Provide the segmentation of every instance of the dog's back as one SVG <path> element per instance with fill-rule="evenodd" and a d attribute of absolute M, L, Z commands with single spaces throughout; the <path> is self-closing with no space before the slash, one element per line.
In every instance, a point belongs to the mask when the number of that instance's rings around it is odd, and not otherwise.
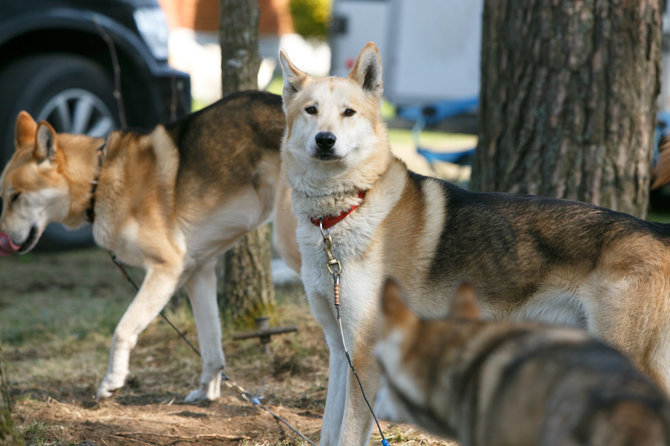
<path fill-rule="evenodd" d="M 149 133 L 118 131 L 111 134 L 107 141 L 95 201 L 96 224 L 93 229 L 96 242 L 115 252 L 118 258 L 131 265 L 144 265 L 137 254 L 152 251 L 152 256 L 161 259 L 172 258 L 175 264 L 182 262 L 185 251 L 195 264 L 199 264 L 226 250 L 238 239 L 271 217 L 279 178 L 279 149 L 285 123 L 280 97 L 266 92 L 246 91 L 229 95 L 206 108 L 168 124 L 158 126 Z M 122 240 L 117 234 L 132 235 L 132 239 Z M 129 250 L 127 246 L 136 246 L 140 249 Z M 164 237 L 158 243 L 158 233 Z"/>
<path fill-rule="evenodd" d="M 184 202 L 191 202 L 193 198 L 216 194 L 231 195 L 237 189 L 251 182 L 261 183 L 264 173 L 259 165 L 264 157 L 273 158 L 271 169 L 275 170 L 278 165 L 279 149 L 285 125 L 281 97 L 265 92 L 245 91 L 227 96 L 213 105 L 165 126 L 168 133 L 179 152 L 179 170 L 176 190 Z"/>
<path fill-rule="evenodd" d="M 399 421 L 412 422 L 440 435 L 457 438 L 463 445 L 670 445 L 670 405 L 661 391 L 637 370 L 621 353 L 577 330 L 526 323 L 479 321 L 478 307 L 471 289 L 462 289 L 458 292 L 449 318 L 442 320 L 419 320 L 401 301 L 397 284 L 388 282 L 384 292 L 384 334 L 376 350 Z"/>

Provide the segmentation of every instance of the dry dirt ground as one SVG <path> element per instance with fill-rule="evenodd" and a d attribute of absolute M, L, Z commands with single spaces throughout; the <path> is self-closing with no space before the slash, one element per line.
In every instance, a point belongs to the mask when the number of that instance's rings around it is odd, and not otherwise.
<path fill-rule="evenodd" d="M 13 416 L 29 445 L 277 445 L 306 443 L 267 413 L 243 400 L 237 392 L 224 386 L 221 399 L 213 403 L 185 404 L 182 397 L 196 386 L 199 374 L 199 359 L 164 322 L 157 318 L 142 335 L 131 357 L 131 373 L 127 384 L 114 398 L 99 402 L 94 397 L 96 388 L 106 369 L 108 347 L 114 327 L 134 294 L 102 249 L 93 249 L 60 253 L 39 252 L 25 256 L 0 259 L 0 357 L 7 372 L 14 403 Z M 272 338 L 269 355 L 265 353 L 256 340 L 233 341 L 231 324 L 224 325 L 224 348 L 228 362 L 227 373 L 246 389 L 264 396 L 263 403 L 314 441 L 318 441 L 327 381 L 327 350 L 321 330 L 310 314 L 301 286 L 294 284 L 277 287 L 278 315 L 271 322 L 272 326 L 296 325 L 300 331 Z M 386 436 L 392 445 L 448 445 L 409 426 L 382 423 Z M 166 314 L 194 341 L 195 330 L 186 299 L 178 293 Z M 372 435 L 370 445 L 380 445 L 379 435 Z M 136 280 L 142 277 L 139 271 L 131 271 Z"/>

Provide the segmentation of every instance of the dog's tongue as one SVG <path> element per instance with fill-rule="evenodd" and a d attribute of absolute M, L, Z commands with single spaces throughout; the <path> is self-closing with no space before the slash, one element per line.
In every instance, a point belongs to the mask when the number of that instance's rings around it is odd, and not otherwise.
<path fill-rule="evenodd" d="M 10 255 L 17 251 L 21 247 L 14 244 L 11 239 L 7 234 L 0 232 L 0 256 L 5 256 Z"/>

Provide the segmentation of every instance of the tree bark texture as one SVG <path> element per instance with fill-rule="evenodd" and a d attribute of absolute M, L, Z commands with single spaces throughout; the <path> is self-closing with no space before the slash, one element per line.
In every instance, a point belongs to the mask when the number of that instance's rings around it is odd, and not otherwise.
<path fill-rule="evenodd" d="M 249 233 L 223 256 L 223 275 L 222 292 L 219 298 L 219 305 L 223 312 L 225 318 L 242 327 L 253 326 L 254 318 L 262 315 L 273 317 L 275 308 L 273 284 L 271 274 L 271 231 L 268 224 Z M 258 0 L 220 0 L 220 40 L 222 59 L 222 90 L 224 95 L 247 89 L 257 89 L 257 77 L 260 61 L 258 49 L 258 25 L 259 13 Z"/>
<path fill-rule="evenodd" d="M 0 445 L 23 445 L 24 443 L 22 437 L 15 427 L 11 414 L 11 402 L 5 376 L 2 358 L 0 358 Z"/>
<path fill-rule="evenodd" d="M 275 299 L 270 267 L 271 259 L 271 232 L 270 225 L 265 225 L 246 235 L 230 250 L 224 255 L 223 270 L 223 291 L 220 305 L 226 317 L 236 325 L 242 327 L 254 327 L 254 318 L 261 316 L 273 317 L 275 312 Z"/>
<path fill-rule="evenodd" d="M 224 96 L 237 91 L 258 88 L 258 71 L 260 64 L 260 56 L 258 50 L 258 22 L 260 13 L 257 0 L 220 0 L 220 25 L 219 38 L 221 49 L 222 91 Z"/>
<path fill-rule="evenodd" d="M 660 86 L 662 0 L 525 0 L 522 8 L 516 0 L 485 0 L 483 16 L 479 126 L 479 141 L 474 160 L 471 184 L 472 190 L 526 193 L 584 201 L 645 218 L 647 212 L 650 172 L 657 107 L 656 101 Z"/>

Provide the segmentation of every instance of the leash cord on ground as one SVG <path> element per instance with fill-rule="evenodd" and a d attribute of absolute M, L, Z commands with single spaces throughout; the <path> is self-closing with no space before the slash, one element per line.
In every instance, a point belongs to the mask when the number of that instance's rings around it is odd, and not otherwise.
<path fill-rule="evenodd" d="M 251 393 L 246 390 L 229 377 L 222 371 L 221 375 L 223 379 L 223 383 L 230 388 L 239 392 L 244 400 L 249 402 L 267 412 L 278 421 L 281 422 L 308 443 L 313 446 L 316 446 L 316 444 L 296 429 L 283 418 L 266 407 L 261 401 L 263 397 Z"/>
<path fill-rule="evenodd" d="M 316 444 L 295 428 L 285 419 L 271 410 L 261 403 L 262 396 L 253 394 L 247 391 L 228 376 L 222 370 L 220 373 L 223 380 L 227 387 L 238 391 L 241 395 L 242 399 L 262 409 L 268 413 L 274 418 L 285 425 L 291 430 L 312 446 L 317 446 Z M 188 340 L 184 333 L 169 320 L 162 309 L 160 315 L 191 349 L 195 352 L 197 356 L 201 357 L 199 350 Z M 112 260 L 120 270 L 123 275 L 138 293 L 139 288 L 130 276 L 124 266 L 110 250 L 108 252 Z"/>

